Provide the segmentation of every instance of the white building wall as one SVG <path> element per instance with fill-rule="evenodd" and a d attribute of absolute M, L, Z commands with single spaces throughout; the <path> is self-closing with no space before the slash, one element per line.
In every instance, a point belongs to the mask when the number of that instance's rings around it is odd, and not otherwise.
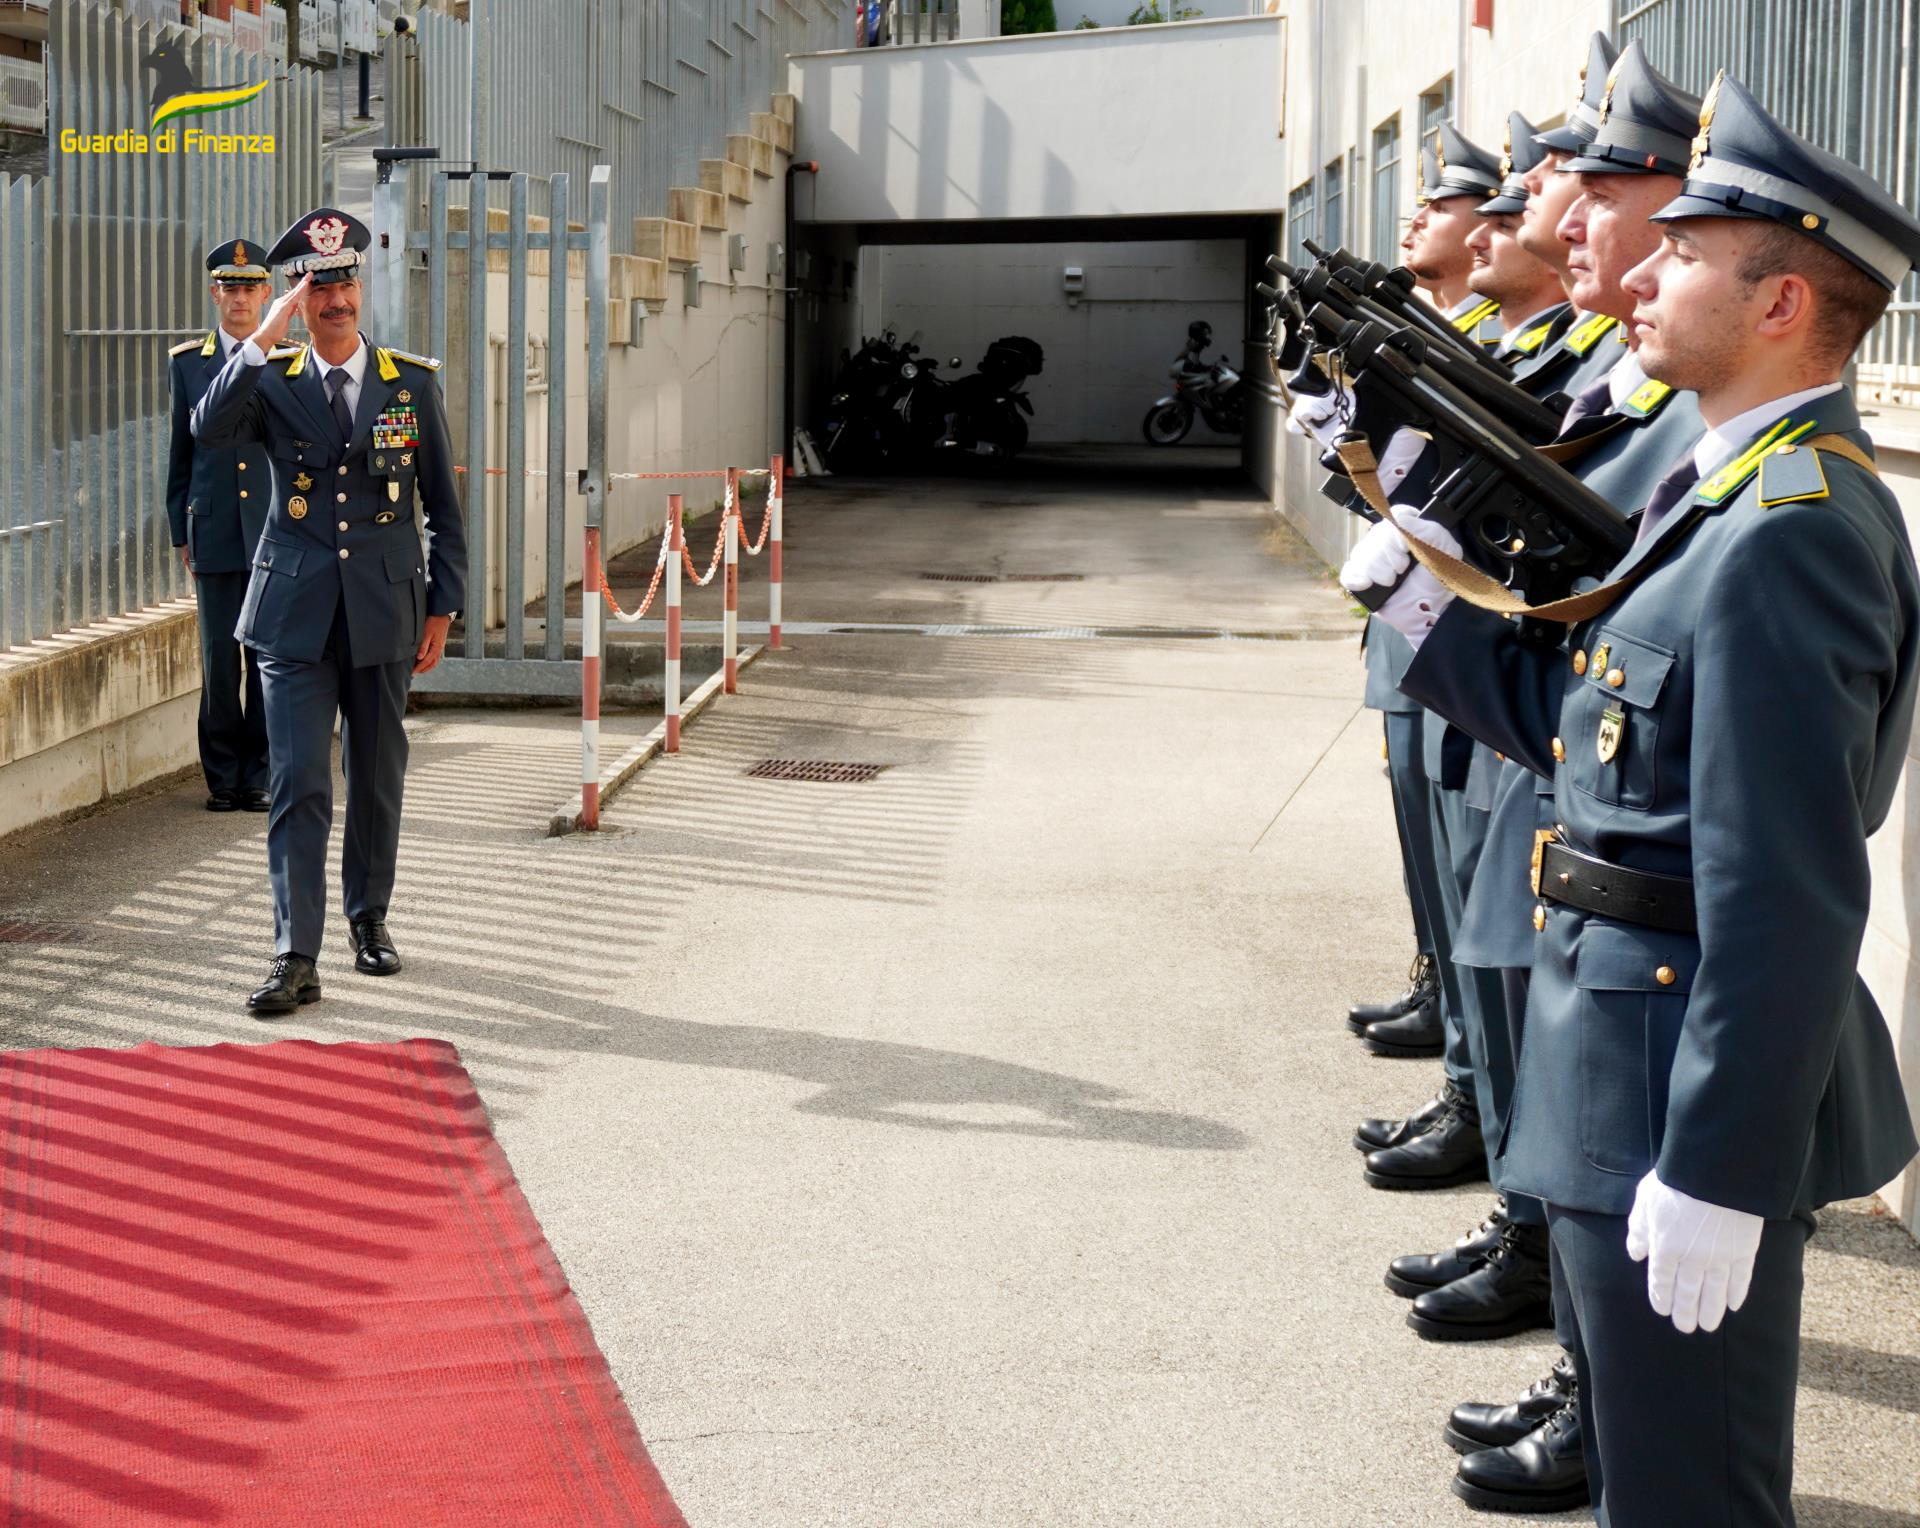
<path fill-rule="evenodd" d="M 1054 442 L 1133 442 L 1149 404 L 1166 391 L 1168 370 L 1183 346 L 1188 323 L 1203 318 L 1213 326 L 1215 343 L 1208 356 L 1224 353 L 1238 366 L 1245 320 L 1243 243 L 1237 240 L 1171 242 L 881 247 L 865 251 L 861 299 L 861 332 L 921 333 L 921 348 L 943 365 L 957 355 L 967 371 L 976 366 L 990 341 L 1007 334 L 1025 335 L 1044 347 L 1046 369 L 1025 386 L 1034 403 L 1033 440 Z M 1072 304 L 1063 288 L 1063 270 L 1071 265 L 1084 270 L 1085 294 Z M 1197 425 L 1191 441 L 1227 442 Z"/>

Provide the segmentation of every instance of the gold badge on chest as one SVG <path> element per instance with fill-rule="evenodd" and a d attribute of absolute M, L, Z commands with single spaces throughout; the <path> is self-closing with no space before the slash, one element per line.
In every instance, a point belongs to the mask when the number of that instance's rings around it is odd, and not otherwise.
<path fill-rule="evenodd" d="M 1610 643 L 1603 642 L 1594 650 L 1587 668 L 1596 675 L 1603 675 L 1607 668 L 1608 659 L 1611 653 Z"/>
<path fill-rule="evenodd" d="M 308 504 L 304 497 L 296 495 L 290 498 L 287 505 L 287 512 L 290 518 L 298 520 L 304 518 L 308 512 Z"/>
<path fill-rule="evenodd" d="M 1604 764 L 1610 763 L 1615 759 L 1624 743 L 1626 727 L 1626 717 L 1623 709 L 1608 707 L 1602 712 L 1597 735 L 1597 751 L 1599 760 Z"/>
<path fill-rule="evenodd" d="M 295 487 L 303 493 L 312 488 L 314 481 L 310 475 L 303 471 L 295 479 Z"/>

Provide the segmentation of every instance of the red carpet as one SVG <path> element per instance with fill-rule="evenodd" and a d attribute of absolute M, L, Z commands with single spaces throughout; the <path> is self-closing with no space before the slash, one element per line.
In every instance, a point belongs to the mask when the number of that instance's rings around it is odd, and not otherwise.
<path fill-rule="evenodd" d="M 685 1528 L 642 1444 L 585 1319 L 490 1130 L 453 1046 L 419 1039 L 395 1045 L 309 1043 L 0 1054 L 6 1150 L 1 1195 L 0 1518 L 9 1528 L 98 1528 L 167 1524 L 380 1528 Z"/>

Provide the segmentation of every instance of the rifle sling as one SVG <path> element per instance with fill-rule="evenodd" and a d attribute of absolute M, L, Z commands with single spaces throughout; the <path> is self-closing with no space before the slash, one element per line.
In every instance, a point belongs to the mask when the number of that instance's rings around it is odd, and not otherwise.
<path fill-rule="evenodd" d="M 1707 510 L 1718 507 L 1697 501 L 1688 508 L 1683 526 L 1670 535 L 1658 555 L 1649 555 L 1622 577 L 1585 592 L 1532 607 L 1502 584 L 1473 565 L 1402 531 L 1412 555 L 1448 592 L 1480 608 L 1508 616 L 1518 616 L 1573 625 L 1603 613 L 1685 539 Z M 1362 439 L 1338 444 L 1335 448 L 1361 496 L 1387 523 L 1394 524 L 1392 507 L 1379 483 L 1376 460 L 1368 442 Z M 1805 447 L 1835 455 L 1879 476 L 1874 460 L 1842 435 L 1825 433 L 1800 443 Z"/>

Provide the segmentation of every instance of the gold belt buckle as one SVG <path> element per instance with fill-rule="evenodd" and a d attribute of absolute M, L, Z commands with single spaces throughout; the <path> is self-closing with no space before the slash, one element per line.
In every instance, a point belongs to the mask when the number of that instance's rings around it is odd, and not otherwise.
<path fill-rule="evenodd" d="M 1531 888 L 1538 899 L 1542 894 L 1542 878 L 1544 849 L 1547 845 L 1558 841 L 1555 829 L 1535 830 L 1533 849 L 1531 855 Z"/>

